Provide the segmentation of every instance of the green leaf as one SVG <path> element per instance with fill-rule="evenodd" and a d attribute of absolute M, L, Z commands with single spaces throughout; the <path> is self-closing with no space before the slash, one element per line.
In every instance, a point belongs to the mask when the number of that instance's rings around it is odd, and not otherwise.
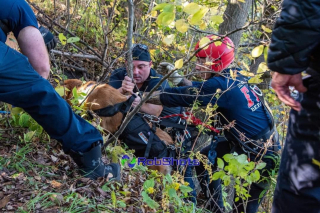
<path fill-rule="evenodd" d="M 257 170 L 256 169 L 254 173 L 256 177 L 255 180 L 256 181 L 258 181 L 260 178 L 260 172 Z"/>
<path fill-rule="evenodd" d="M 267 33 L 271 33 L 272 31 L 272 30 L 263 25 L 260 27 Z"/>
<path fill-rule="evenodd" d="M 67 43 L 74 43 L 80 41 L 80 38 L 78 37 L 71 37 L 67 39 Z"/>
<path fill-rule="evenodd" d="M 226 175 L 223 177 L 224 184 L 225 186 L 229 186 L 231 182 L 230 176 Z"/>
<path fill-rule="evenodd" d="M 264 46 L 262 45 L 260 45 L 256 47 L 252 50 L 252 54 L 251 52 L 252 57 L 259 57 L 263 52 Z"/>
<path fill-rule="evenodd" d="M 269 47 L 267 45 L 264 49 L 264 57 L 265 63 L 267 61 L 268 51 Z"/>
<path fill-rule="evenodd" d="M 216 15 L 211 17 L 211 21 L 216 24 L 219 24 L 223 22 L 224 21 L 222 16 L 221 16 Z"/>
<path fill-rule="evenodd" d="M 59 36 L 58 37 L 60 41 L 62 44 L 62 45 L 66 45 L 67 41 L 67 39 L 64 35 L 63 33 L 59 33 Z"/>
<path fill-rule="evenodd" d="M 19 114 L 23 112 L 23 109 L 19 107 L 13 107 L 11 110 L 11 114 L 14 115 L 14 116 Z"/>
<path fill-rule="evenodd" d="M 183 33 L 187 32 L 188 28 L 189 28 L 189 24 L 187 23 L 186 22 L 184 19 L 180 19 L 178 20 L 177 20 L 175 24 L 176 28 L 179 32 Z"/>
<path fill-rule="evenodd" d="M 28 133 L 24 134 L 24 141 L 26 142 L 30 142 L 35 134 L 37 132 L 35 131 L 29 131 Z"/>
<path fill-rule="evenodd" d="M 212 180 L 217 180 L 226 174 L 225 173 L 224 171 L 217 171 L 219 172 L 215 172 L 212 176 Z"/>
<path fill-rule="evenodd" d="M 183 66 L 183 59 L 180 59 L 176 61 L 175 64 L 175 68 L 178 69 L 182 68 Z"/>
<path fill-rule="evenodd" d="M 218 168 L 223 169 L 224 167 L 224 163 L 222 159 L 221 158 L 217 158 L 217 162 Z"/>
<path fill-rule="evenodd" d="M 159 4 L 151 10 L 155 11 L 158 10 L 162 10 L 164 7 L 168 5 L 168 3 L 163 3 Z"/>
<path fill-rule="evenodd" d="M 117 201 L 115 192 L 113 191 L 112 190 L 111 195 L 112 203 L 114 208 L 116 208 Z"/>
<path fill-rule="evenodd" d="M 235 157 L 231 154 L 225 154 L 223 157 L 223 159 L 227 162 L 231 161 L 229 160 L 232 159 Z"/>
<path fill-rule="evenodd" d="M 172 13 L 174 10 L 174 5 L 170 4 L 166 5 L 163 9 L 163 12 L 167 12 Z"/>
<path fill-rule="evenodd" d="M 210 43 L 211 40 L 209 38 L 205 37 L 203 37 L 199 42 L 199 48 L 203 48 L 203 50 L 205 50 L 210 46 L 206 44 Z"/>
<path fill-rule="evenodd" d="M 19 121 L 19 126 L 24 127 L 29 127 L 30 125 L 30 118 L 31 118 L 28 114 L 24 113 L 20 116 Z"/>
<path fill-rule="evenodd" d="M 201 20 L 206 14 L 209 10 L 207 7 L 202 7 L 200 10 L 193 15 L 190 21 L 190 24 L 195 25 L 199 25 L 201 24 Z"/>
<path fill-rule="evenodd" d="M 162 12 L 158 17 L 156 22 L 157 22 L 158 25 L 168 26 L 169 25 L 173 22 L 175 18 L 175 14 L 171 12 Z"/>
<path fill-rule="evenodd" d="M 191 187 L 183 185 L 179 185 L 181 186 L 179 188 L 182 193 L 188 193 L 194 190 L 191 188 Z"/>
<path fill-rule="evenodd" d="M 237 157 L 237 161 L 242 164 L 244 164 L 247 160 L 247 155 L 243 154 L 242 154 L 238 156 Z"/>
<path fill-rule="evenodd" d="M 159 207 L 159 204 L 149 197 L 149 196 L 144 190 L 141 194 L 143 198 L 143 202 L 145 202 L 150 208 L 155 209 Z"/>
<path fill-rule="evenodd" d="M 166 175 L 165 176 L 166 181 L 167 180 L 169 184 L 172 184 L 173 181 L 171 176 L 172 175 L 168 174 Z"/>
<path fill-rule="evenodd" d="M 200 10 L 200 6 L 198 4 L 194 3 L 190 3 L 184 7 L 183 11 L 188 14 L 190 14 L 190 15 L 195 13 L 199 11 Z"/>
<path fill-rule="evenodd" d="M 239 201 L 239 197 L 236 197 L 235 200 L 235 202 L 238 202 Z"/>
<path fill-rule="evenodd" d="M 254 162 L 248 162 L 250 163 L 244 166 L 244 167 L 247 171 L 251 171 L 253 168 L 254 170 L 255 164 Z"/>
<path fill-rule="evenodd" d="M 256 165 L 256 169 L 261 169 L 265 168 L 266 164 L 265 162 L 261 162 Z"/>
<path fill-rule="evenodd" d="M 154 179 L 153 177 L 152 179 L 148 180 L 145 181 L 143 185 L 143 186 L 145 190 L 149 188 L 150 187 L 152 187 L 153 188 L 155 184 Z"/>

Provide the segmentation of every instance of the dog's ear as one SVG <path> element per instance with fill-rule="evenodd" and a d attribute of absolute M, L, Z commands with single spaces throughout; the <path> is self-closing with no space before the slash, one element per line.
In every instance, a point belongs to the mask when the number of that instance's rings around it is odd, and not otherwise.
<path fill-rule="evenodd" d="M 63 86 L 68 89 L 68 92 L 67 90 L 64 98 L 68 101 L 71 97 L 72 99 L 72 92 L 73 88 L 77 87 L 77 88 L 81 86 L 82 85 L 82 81 L 77 79 L 69 79 L 64 81 Z"/>

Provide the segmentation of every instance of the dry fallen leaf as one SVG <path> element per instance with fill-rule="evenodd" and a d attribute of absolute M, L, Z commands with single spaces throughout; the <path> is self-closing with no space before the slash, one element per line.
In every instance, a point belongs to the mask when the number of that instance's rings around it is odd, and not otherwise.
<path fill-rule="evenodd" d="M 62 184 L 54 180 L 50 181 L 51 186 L 54 188 L 59 188 L 63 185 Z"/>
<path fill-rule="evenodd" d="M 5 197 L 1 200 L 0 201 L 0 209 L 5 207 L 6 205 L 10 200 L 10 195 L 9 195 Z"/>

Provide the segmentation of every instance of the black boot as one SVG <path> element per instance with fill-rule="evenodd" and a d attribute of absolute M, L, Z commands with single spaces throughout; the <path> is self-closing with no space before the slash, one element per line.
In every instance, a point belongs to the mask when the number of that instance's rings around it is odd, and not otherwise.
<path fill-rule="evenodd" d="M 78 166 L 81 174 L 85 177 L 95 180 L 99 177 L 108 177 L 109 174 L 112 174 L 111 180 L 121 181 L 120 180 L 120 165 L 116 163 L 105 164 L 102 162 L 101 155 L 101 143 L 99 142 L 89 151 L 84 153 L 78 152 L 76 152 L 72 150 L 70 151 L 70 155 Z"/>

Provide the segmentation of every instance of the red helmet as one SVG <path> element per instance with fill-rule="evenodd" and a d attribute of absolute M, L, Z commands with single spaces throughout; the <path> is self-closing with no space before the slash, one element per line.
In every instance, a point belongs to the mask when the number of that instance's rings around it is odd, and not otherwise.
<path fill-rule="evenodd" d="M 205 49 L 200 50 L 196 55 L 196 57 L 203 58 L 207 58 L 209 57 L 210 59 L 214 64 L 211 65 L 211 69 L 217 72 L 219 72 L 226 68 L 233 62 L 234 58 L 234 45 L 230 38 L 226 37 L 222 40 L 218 40 L 219 36 L 214 35 L 205 36 L 211 40 L 216 40 L 217 42 L 212 43 Z M 199 47 L 199 42 L 195 45 L 195 49 L 196 51 Z"/>

